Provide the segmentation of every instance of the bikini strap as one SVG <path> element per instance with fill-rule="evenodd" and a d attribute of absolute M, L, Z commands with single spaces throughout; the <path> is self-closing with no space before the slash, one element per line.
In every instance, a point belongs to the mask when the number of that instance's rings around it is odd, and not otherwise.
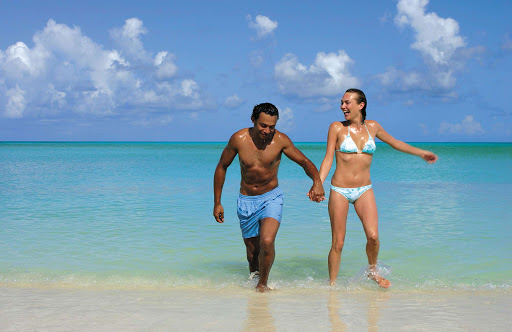
<path fill-rule="evenodd" d="M 366 125 L 366 123 L 364 124 L 366 129 L 367 129 L 367 132 L 369 136 L 369 139 L 372 138 Z"/>
<path fill-rule="evenodd" d="M 350 137 L 350 125 L 349 123 L 348 129 L 348 133 L 347 137 Z"/>

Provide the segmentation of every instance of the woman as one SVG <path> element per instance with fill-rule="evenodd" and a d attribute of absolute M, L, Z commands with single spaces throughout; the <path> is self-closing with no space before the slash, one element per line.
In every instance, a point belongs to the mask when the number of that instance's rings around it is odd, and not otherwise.
<path fill-rule="evenodd" d="M 332 236 L 332 244 L 328 258 L 330 284 L 335 285 L 340 265 L 341 253 L 346 232 L 346 221 L 350 202 L 354 205 L 355 210 L 361 221 L 367 238 L 366 252 L 368 257 L 369 269 L 368 277 L 377 282 L 379 286 L 386 288 L 391 286 L 391 282 L 378 274 L 376 267 L 379 248 L 380 244 L 378 234 L 378 217 L 376 204 L 370 178 L 370 167 L 376 146 L 374 136 L 399 151 L 418 156 L 430 163 L 436 162 L 438 158 L 434 153 L 416 148 L 394 138 L 384 130 L 380 124 L 371 120 L 366 120 L 366 110 L 367 102 L 364 93 L 357 89 L 349 89 L 343 96 L 340 107 L 343 112 L 345 121 L 336 121 L 331 124 L 328 133 L 326 153 L 320 168 L 320 179 L 324 182 L 331 168 L 334 154 L 336 158 L 336 168 L 331 181 L 331 188 L 328 207 L 331 222 Z"/>

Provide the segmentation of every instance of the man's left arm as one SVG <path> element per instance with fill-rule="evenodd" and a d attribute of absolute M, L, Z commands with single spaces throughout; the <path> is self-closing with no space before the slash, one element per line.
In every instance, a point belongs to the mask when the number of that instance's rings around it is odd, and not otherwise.
<path fill-rule="evenodd" d="M 313 180 L 313 184 L 307 195 L 308 195 L 311 201 L 319 202 L 325 200 L 325 194 L 321 180 L 317 169 L 315 165 L 298 149 L 294 145 L 287 135 L 279 133 L 281 139 L 283 143 L 283 152 L 289 159 L 293 161 L 299 165 L 304 169 L 306 174 Z"/>

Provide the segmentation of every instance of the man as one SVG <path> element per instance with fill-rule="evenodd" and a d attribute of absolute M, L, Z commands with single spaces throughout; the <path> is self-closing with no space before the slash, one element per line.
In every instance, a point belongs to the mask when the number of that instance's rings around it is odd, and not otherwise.
<path fill-rule="evenodd" d="M 278 110 L 275 106 L 269 103 L 255 105 L 251 118 L 254 125 L 252 128 L 245 128 L 233 134 L 223 152 L 215 171 L 214 180 L 214 216 L 218 223 L 224 223 L 224 210 L 221 204 L 221 196 L 227 169 L 238 153 L 241 171 L 241 181 L 237 212 L 247 253 L 251 278 L 259 276 L 259 281 L 255 290 L 262 292 L 269 290 L 267 283 L 269 273 L 275 257 L 274 243 L 281 219 L 283 200 L 283 194 L 278 185 L 277 175 L 282 153 L 290 159 L 303 167 L 307 175 L 314 181 L 308 195 L 311 201 L 319 202 L 325 199 L 323 187 L 316 166 L 297 149 L 287 135 L 276 130 L 275 127 L 279 117 Z"/>

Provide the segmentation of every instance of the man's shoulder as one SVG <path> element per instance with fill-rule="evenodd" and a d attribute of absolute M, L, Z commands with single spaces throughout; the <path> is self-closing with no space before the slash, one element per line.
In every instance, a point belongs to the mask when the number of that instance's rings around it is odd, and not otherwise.
<path fill-rule="evenodd" d="M 230 143 L 235 143 L 240 141 L 247 137 L 248 134 L 249 136 L 249 128 L 243 128 L 234 133 L 230 138 Z"/>
<path fill-rule="evenodd" d="M 278 144 L 284 146 L 282 147 L 289 145 L 289 144 L 293 144 L 290 138 L 284 133 L 277 130 L 276 129 L 274 135 L 273 140 L 275 144 Z"/>

